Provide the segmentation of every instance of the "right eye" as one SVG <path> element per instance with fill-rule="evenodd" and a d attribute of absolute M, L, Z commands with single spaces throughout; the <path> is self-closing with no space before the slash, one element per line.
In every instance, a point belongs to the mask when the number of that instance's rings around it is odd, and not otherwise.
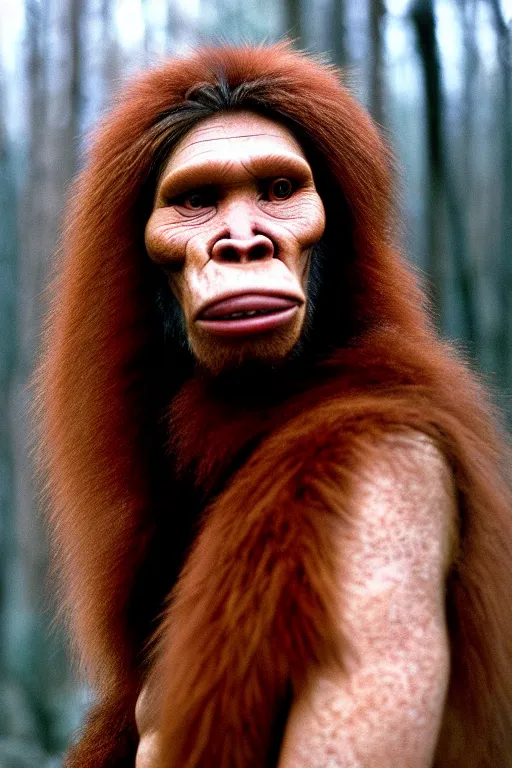
<path fill-rule="evenodd" d="M 181 195 L 170 202 L 172 204 L 181 206 L 191 211 L 196 211 L 213 206 L 215 203 L 215 192 L 213 188 L 207 187 L 192 190 Z"/>

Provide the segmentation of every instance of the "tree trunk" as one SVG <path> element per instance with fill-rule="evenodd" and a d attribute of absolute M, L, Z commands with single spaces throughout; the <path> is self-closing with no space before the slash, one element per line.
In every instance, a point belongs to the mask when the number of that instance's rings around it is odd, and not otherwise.
<path fill-rule="evenodd" d="M 284 6 L 285 8 L 285 34 L 293 40 L 295 41 L 295 45 L 299 47 L 303 44 L 302 11 L 301 4 L 301 0 L 285 0 Z"/>
<path fill-rule="evenodd" d="M 28 83 L 28 170 L 18 218 L 20 251 L 23 255 L 18 264 L 18 332 L 14 382 L 11 394 L 11 429 L 13 444 L 15 487 L 14 502 L 17 554 L 17 611 L 12 625 L 11 664 L 31 699 L 33 710 L 38 720 L 41 745 L 50 752 L 62 746 L 53 730 L 53 714 L 57 692 L 62 696 L 69 676 L 62 659 L 62 647 L 55 633 L 49 633 L 47 569 L 48 561 L 44 530 L 35 501 L 37 494 L 33 479 L 34 469 L 30 458 L 35 426 L 30 418 L 31 402 L 30 379 L 37 356 L 50 258 L 55 248 L 65 192 L 76 167 L 78 134 L 80 130 L 81 94 L 79 80 L 79 35 L 81 0 L 27 0 L 26 72 Z"/>
<path fill-rule="evenodd" d="M 370 87 L 370 110 L 373 117 L 379 125 L 384 125 L 384 109 L 383 107 L 384 89 L 383 66 L 384 68 L 383 45 L 383 27 L 385 15 L 385 6 L 383 0 L 371 0 L 370 5 L 370 33 L 372 53 L 371 58 Z"/>
<path fill-rule="evenodd" d="M 509 391 L 512 379 L 512 31 L 506 23 L 501 10 L 499 0 L 490 0 L 499 46 L 502 89 L 501 107 L 502 111 L 501 161 L 502 175 L 502 207 L 500 257 L 498 273 L 499 277 L 499 287 L 498 292 L 500 308 L 500 321 L 498 325 L 498 361 L 501 383 Z"/>
<path fill-rule="evenodd" d="M 334 62 L 339 65 L 345 65 L 347 62 L 346 39 L 345 18 L 345 11 L 344 0 L 331 0 L 330 9 L 330 31 L 332 56 Z"/>
<path fill-rule="evenodd" d="M 0 241 L 3 245 L 0 249 L 0 337 L 2 341 L 0 348 L 0 546 L 0 679 L 8 673 L 8 597 L 12 592 L 12 582 L 14 549 L 12 537 L 13 523 L 12 517 L 13 499 L 13 463 L 11 433 L 9 392 L 11 388 L 16 350 L 15 297 L 16 223 L 16 200 L 12 156 L 4 125 L 3 116 L 0 111 Z M 4 89 L 0 80 L 0 105 L 4 104 Z"/>
<path fill-rule="evenodd" d="M 424 76 L 427 119 L 427 137 L 430 181 L 427 211 L 427 239 L 428 245 L 427 264 L 432 283 L 431 290 L 440 320 L 441 328 L 447 329 L 447 309 L 450 298 L 446 283 L 445 258 L 442 234 L 442 224 L 445 211 L 448 219 L 454 268 L 460 295 L 464 339 L 470 352 L 475 353 L 477 310 L 471 272 L 467 257 L 466 236 L 461 209 L 448 168 L 443 132 L 443 122 L 444 104 L 441 80 L 440 56 L 436 38 L 436 25 L 433 0 L 418 0 L 410 11 L 415 30 Z"/>

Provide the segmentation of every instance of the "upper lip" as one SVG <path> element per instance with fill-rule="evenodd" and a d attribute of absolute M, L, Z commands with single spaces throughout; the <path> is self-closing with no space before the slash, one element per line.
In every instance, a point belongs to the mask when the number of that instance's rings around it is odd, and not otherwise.
<path fill-rule="evenodd" d="M 202 306 L 196 315 L 196 320 L 202 319 L 205 313 L 215 309 L 219 305 L 229 300 L 247 297 L 254 297 L 255 300 L 259 297 L 266 297 L 285 300 L 295 303 L 297 305 L 303 304 L 303 298 L 294 294 L 281 291 L 271 291 L 267 289 L 264 290 L 252 289 L 245 291 L 229 292 L 218 297 L 213 301 Z"/>

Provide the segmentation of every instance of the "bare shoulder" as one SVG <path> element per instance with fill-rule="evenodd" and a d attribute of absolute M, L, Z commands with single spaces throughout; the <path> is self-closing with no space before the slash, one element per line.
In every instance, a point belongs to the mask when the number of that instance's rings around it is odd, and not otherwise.
<path fill-rule="evenodd" d="M 455 490 L 451 472 L 446 460 L 431 440 L 416 433 L 385 437 L 369 450 L 354 478 L 346 525 L 339 526 L 339 541 L 335 542 L 339 565 L 336 580 L 336 612 L 340 643 L 344 651 L 345 670 L 313 671 L 305 690 L 297 693 L 286 730 L 279 768 L 315 768 L 326 765 L 347 768 L 362 766 L 393 765 L 397 768 L 430 766 L 442 712 L 449 671 L 449 652 L 444 605 L 446 573 L 452 556 L 456 516 Z"/>
<path fill-rule="evenodd" d="M 445 458 L 430 439 L 417 432 L 400 435 L 389 435 L 373 448 L 354 485 L 351 502 L 353 521 L 348 537 L 340 533 L 340 541 L 336 543 L 340 558 L 338 584 L 340 621 L 357 640 L 357 646 L 368 654 L 380 653 L 399 636 L 402 644 L 420 642 L 428 628 L 432 629 L 432 622 L 444 623 L 445 577 L 453 557 L 457 516 L 456 499 L 453 477 Z"/>
<path fill-rule="evenodd" d="M 432 568 L 448 566 L 454 550 L 457 515 L 454 483 L 452 473 L 444 456 L 430 438 L 419 433 L 411 432 L 398 435 L 388 435 L 372 448 L 367 459 L 362 461 L 359 474 L 353 488 L 353 502 L 355 514 L 356 539 L 352 542 L 353 556 L 361 558 L 372 569 L 382 557 L 396 563 L 407 561 L 413 564 L 416 560 L 423 570 L 429 562 Z"/>

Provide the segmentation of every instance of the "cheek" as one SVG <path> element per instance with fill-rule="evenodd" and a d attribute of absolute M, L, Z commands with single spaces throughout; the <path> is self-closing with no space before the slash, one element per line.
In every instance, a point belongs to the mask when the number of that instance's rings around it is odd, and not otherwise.
<path fill-rule="evenodd" d="M 201 306 L 209 296 L 214 295 L 219 291 L 219 285 L 205 269 L 197 269 L 194 265 L 186 264 L 178 271 L 169 275 L 169 287 L 179 303 L 182 310 L 187 328 L 191 329 L 198 311 Z"/>
<path fill-rule="evenodd" d="M 308 280 L 312 255 L 314 248 L 320 241 L 324 233 L 326 223 L 325 210 L 321 199 L 316 193 L 308 199 L 308 204 L 298 203 L 288 210 L 289 217 L 283 223 L 289 237 L 294 243 L 294 247 L 289 250 L 290 257 L 284 259 L 288 267 L 300 283 L 304 292 L 307 293 Z"/>
<path fill-rule="evenodd" d="M 181 273 L 173 274 L 169 275 L 168 280 L 168 284 L 170 289 L 177 300 L 186 318 L 186 315 L 184 305 L 183 290 L 185 283 L 182 271 Z"/>
<path fill-rule="evenodd" d="M 177 232 L 173 226 L 154 222 L 150 219 L 145 231 L 145 244 L 148 255 L 154 262 L 162 266 L 177 266 L 183 260 L 187 241 L 183 237 L 183 232 Z"/>
<path fill-rule="evenodd" d="M 309 197 L 308 204 L 303 206 L 302 210 L 302 214 L 297 217 L 297 225 L 298 239 L 303 249 L 308 249 L 317 244 L 320 240 L 324 232 L 326 222 L 325 211 L 322 200 L 316 192 Z"/>
<path fill-rule="evenodd" d="M 308 290 L 309 276 L 311 265 L 311 261 L 313 253 L 314 246 L 312 246 L 303 252 L 301 257 L 299 269 L 299 273 L 298 277 L 305 295 L 308 296 Z"/>
<path fill-rule="evenodd" d="M 177 274 L 171 275 L 169 283 L 173 292 L 181 306 L 185 317 L 186 325 L 190 328 L 201 305 L 208 296 L 213 295 L 218 292 L 218 284 L 211 280 L 208 270 L 195 268 L 193 265 L 187 264 Z"/>
<path fill-rule="evenodd" d="M 208 236 L 208 228 L 203 222 L 192 223 L 182 219 L 175 219 L 170 208 L 156 209 L 152 214 L 146 226 L 145 233 L 145 244 L 148 255 L 156 263 L 163 266 L 168 266 L 174 269 L 182 266 L 191 243 L 195 242 L 196 249 L 200 254 Z"/>
<path fill-rule="evenodd" d="M 194 226 L 182 221 L 175 222 L 170 220 L 165 209 L 154 211 L 146 226 L 145 233 L 145 246 L 150 259 L 165 270 L 169 272 L 168 279 L 169 286 L 181 306 L 188 324 L 197 302 L 201 273 L 208 259 L 207 252 L 208 233 L 204 231 L 204 227 Z"/>
<path fill-rule="evenodd" d="M 290 200 L 283 203 L 266 203 L 263 209 L 268 216 L 287 232 L 288 237 L 292 239 L 295 247 L 299 247 L 300 250 L 305 250 L 316 244 L 322 237 L 325 227 L 326 220 L 324 206 L 321 198 L 314 189 L 308 189 L 295 194 Z"/>

